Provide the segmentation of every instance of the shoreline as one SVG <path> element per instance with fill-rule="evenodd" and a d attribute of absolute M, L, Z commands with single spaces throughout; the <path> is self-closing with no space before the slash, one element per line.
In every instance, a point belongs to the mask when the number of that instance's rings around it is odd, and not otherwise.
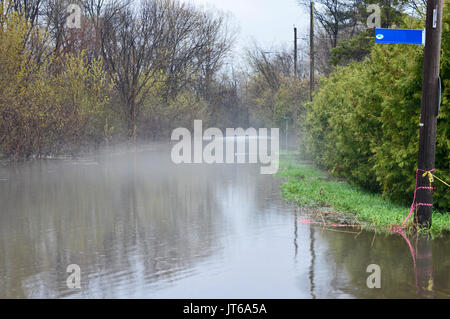
<path fill-rule="evenodd" d="M 286 200 L 311 211 L 311 217 L 320 224 L 339 223 L 351 226 L 358 225 L 363 230 L 369 230 L 383 233 L 392 234 L 391 226 L 402 224 L 408 215 L 410 208 L 404 205 L 394 203 L 387 199 L 383 200 L 381 194 L 374 194 L 352 185 L 342 179 L 335 179 L 326 172 L 319 169 L 311 162 L 299 159 L 292 153 L 281 155 L 280 162 L 280 170 L 276 176 L 283 180 L 280 187 L 282 197 Z M 445 213 L 433 211 L 433 223 L 431 229 L 422 229 L 416 230 L 411 219 L 406 222 L 404 232 L 409 233 L 417 232 L 429 234 L 434 238 L 444 237 L 450 233 L 450 213 Z"/>

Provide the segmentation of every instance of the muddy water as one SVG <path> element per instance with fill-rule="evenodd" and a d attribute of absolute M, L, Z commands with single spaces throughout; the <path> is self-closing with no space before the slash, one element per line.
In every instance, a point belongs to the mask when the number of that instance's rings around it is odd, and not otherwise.
<path fill-rule="evenodd" d="M 284 202 L 279 195 L 279 181 L 276 177 L 260 175 L 258 165 L 203 165 L 177 166 L 171 163 L 167 147 L 154 145 L 141 150 L 135 155 L 125 153 L 74 160 L 46 160 L 0 168 L 0 298 L 409 298 L 450 298 L 450 239 L 437 240 L 411 239 L 411 249 L 401 236 L 385 236 L 369 233 L 355 234 L 311 227 L 297 222 L 304 212 Z M 81 272 L 81 289 L 70 289 L 67 285 L 67 267 L 72 264 L 79 265 Z M 381 288 L 368 289 L 366 268 L 372 264 L 380 265 Z"/>

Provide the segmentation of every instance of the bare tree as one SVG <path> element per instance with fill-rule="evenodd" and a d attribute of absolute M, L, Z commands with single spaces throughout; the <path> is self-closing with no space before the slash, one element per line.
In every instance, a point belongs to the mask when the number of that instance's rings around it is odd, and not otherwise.
<path fill-rule="evenodd" d="M 210 85 L 213 80 L 214 75 L 222 68 L 223 61 L 234 45 L 236 31 L 232 30 L 225 16 L 221 15 L 214 16 L 211 14 L 205 13 L 201 13 L 200 18 L 201 22 L 198 29 L 195 32 L 194 37 L 201 39 L 202 44 L 195 60 L 199 74 L 198 83 L 199 93 L 209 101 L 210 95 Z"/>
<path fill-rule="evenodd" d="M 317 0 L 316 2 L 315 18 L 328 35 L 331 47 L 331 48 L 335 48 L 337 45 L 342 33 L 349 28 L 353 30 L 358 22 L 357 15 L 357 5 L 362 1 L 358 0 L 349 1 L 341 0 Z M 300 5 L 309 7 L 312 1 L 308 0 L 298 0 Z"/>
<path fill-rule="evenodd" d="M 124 8 L 132 4 L 132 0 L 81 0 L 81 5 L 83 9 L 89 23 L 92 27 L 94 36 L 93 43 L 94 48 L 92 53 L 95 58 L 101 56 L 101 37 L 102 33 L 101 29 L 102 25 L 102 21 L 108 21 L 111 19 Z"/>
<path fill-rule="evenodd" d="M 25 15 L 25 16 L 31 24 L 32 25 L 34 25 L 38 23 L 38 19 L 42 12 L 40 11 L 42 10 L 46 0 L 11 0 L 11 5 L 10 9 Z"/>
<path fill-rule="evenodd" d="M 219 42 L 221 35 L 221 20 L 217 20 L 209 15 L 196 11 L 194 7 L 181 3 L 176 3 L 168 13 L 167 36 L 165 39 L 165 44 L 169 50 L 165 66 L 168 76 L 167 81 L 167 96 L 172 97 L 176 96 L 179 90 L 188 84 L 190 79 L 194 78 L 198 75 L 202 68 L 208 61 L 207 57 L 214 53 L 225 54 L 230 43 L 226 39 L 227 46 L 222 46 Z"/>
<path fill-rule="evenodd" d="M 293 73 L 293 55 L 285 50 L 270 52 L 269 53 L 256 45 L 253 49 L 247 51 L 247 55 L 248 61 L 252 69 L 252 73 L 254 73 L 262 75 L 268 85 L 273 91 L 277 91 L 280 87 L 282 77 L 290 77 Z"/>
<path fill-rule="evenodd" d="M 407 2 L 407 7 L 413 10 L 413 13 L 411 14 L 414 14 L 422 18 L 425 16 L 426 12 L 427 4 L 427 0 L 412 0 Z"/>
<path fill-rule="evenodd" d="M 102 22 L 102 53 L 107 69 L 112 77 L 124 105 L 128 120 L 129 137 L 135 142 L 137 137 L 137 118 L 139 111 L 139 107 L 151 87 L 160 78 L 156 75 L 161 72 L 164 61 L 168 51 L 163 41 L 167 35 L 168 11 L 170 10 L 169 1 L 155 0 L 144 0 L 137 9 L 130 6 L 123 7 L 114 15 L 108 14 L 111 18 Z"/>

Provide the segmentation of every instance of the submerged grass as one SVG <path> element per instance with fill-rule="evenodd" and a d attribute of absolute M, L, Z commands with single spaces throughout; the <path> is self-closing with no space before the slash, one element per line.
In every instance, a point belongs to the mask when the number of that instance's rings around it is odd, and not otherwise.
<path fill-rule="evenodd" d="M 391 225 L 403 222 L 408 214 L 410 207 L 396 204 L 388 200 L 383 200 L 381 195 L 368 192 L 351 185 L 347 182 L 338 180 L 331 178 L 327 173 L 317 169 L 314 165 L 294 159 L 292 155 L 288 155 L 284 154 L 280 160 L 280 172 L 276 175 L 287 180 L 280 186 L 284 198 L 297 204 L 297 205 L 320 209 L 326 211 L 333 210 L 341 217 L 343 217 L 359 224 L 369 225 L 388 232 Z M 434 237 L 439 237 L 450 231 L 450 213 L 433 212 L 433 224 L 430 230 L 426 230 Z M 409 230 L 412 231 L 412 221 L 408 225 Z"/>

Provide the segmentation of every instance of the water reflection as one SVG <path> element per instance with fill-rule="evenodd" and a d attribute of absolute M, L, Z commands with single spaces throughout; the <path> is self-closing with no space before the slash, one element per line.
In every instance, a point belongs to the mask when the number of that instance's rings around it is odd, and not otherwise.
<path fill-rule="evenodd" d="M 87 296 L 94 290 L 97 297 L 112 297 L 116 295 L 109 290 L 111 283 L 131 287 L 141 279 L 149 286 L 153 282 L 174 280 L 190 268 L 195 259 L 205 258 L 211 254 L 222 219 L 221 214 L 210 214 L 219 211 L 215 190 L 219 185 L 194 170 L 183 174 L 169 174 L 173 169 L 160 160 L 157 167 L 148 164 L 149 157 L 139 157 L 134 160 L 125 158 L 100 163 L 80 161 L 69 161 L 65 162 L 45 161 L 23 166 L 23 170 L 10 170 L 8 185 L 2 185 L 0 226 L 1 242 L 0 264 L 2 281 L 0 297 L 54 297 L 74 294 L 64 286 L 67 275 L 65 266 L 74 263 L 79 264 L 86 275 L 82 285 L 89 288 L 80 294 Z"/>
<path fill-rule="evenodd" d="M 311 263 L 309 272 L 310 286 L 310 291 L 312 299 L 316 299 L 317 297 L 314 292 L 315 287 L 314 280 L 314 276 L 315 256 L 314 242 L 315 240 L 314 227 L 310 227 L 309 231 L 310 235 L 310 247 Z"/>
<path fill-rule="evenodd" d="M 294 208 L 294 242 L 295 256 L 295 260 L 297 260 L 298 252 L 298 209 L 296 208 Z"/>
<path fill-rule="evenodd" d="M 450 267 L 449 256 L 444 253 L 450 243 L 448 239 L 432 240 L 424 235 L 418 235 L 411 237 L 396 235 L 383 235 L 364 232 L 356 236 L 338 236 L 333 232 L 322 229 L 320 239 L 325 239 L 327 246 L 327 254 L 333 255 L 337 271 L 332 280 L 328 279 L 327 284 L 341 292 L 359 298 L 450 298 Z M 369 264 L 378 264 L 381 268 L 381 289 L 367 289 L 366 280 L 370 274 L 365 272 Z M 433 251 L 439 251 L 439 258 L 433 258 Z M 326 284 L 322 282 L 316 284 L 321 286 Z"/>
<path fill-rule="evenodd" d="M 155 145 L 132 156 L 126 153 L 75 160 L 39 161 L 0 168 L 0 298 L 136 298 L 398 298 L 427 297 L 448 298 L 450 294 L 450 259 L 448 255 L 449 239 L 432 241 L 424 238 L 411 239 L 416 263 L 415 268 L 409 248 L 401 236 L 387 236 L 364 232 L 358 235 L 329 231 L 299 224 L 298 220 L 305 212 L 286 203 L 279 196 L 279 181 L 276 177 L 260 175 L 258 165 L 208 165 L 176 166 L 170 162 L 167 147 Z M 66 266 L 77 263 L 82 269 L 82 290 L 72 290 L 66 287 Z M 382 268 L 382 289 L 368 289 L 366 267 L 374 262 Z"/>
<path fill-rule="evenodd" d="M 433 265 L 432 244 L 432 240 L 428 236 L 422 235 L 418 235 L 416 236 L 415 263 L 416 268 L 415 271 L 416 279 L 417 293 L 420 298 L 427 298 L 425 299 L 434 298 L 436 296 L 433 289 Z"/>

